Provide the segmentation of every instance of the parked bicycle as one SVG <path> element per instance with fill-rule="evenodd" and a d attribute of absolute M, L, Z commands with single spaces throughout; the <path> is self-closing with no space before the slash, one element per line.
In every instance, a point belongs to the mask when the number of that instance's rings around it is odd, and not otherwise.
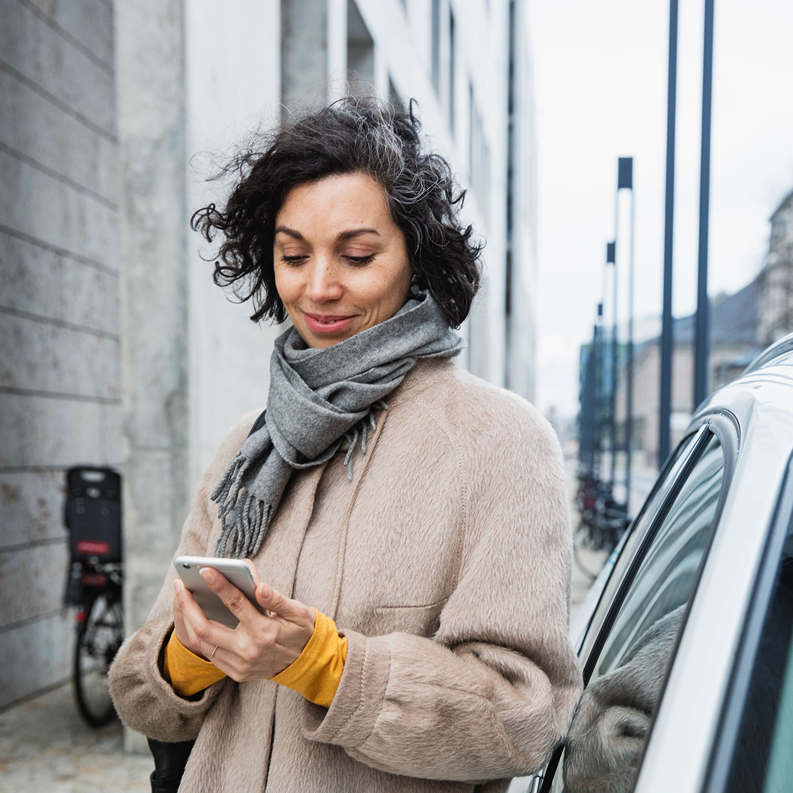
<path fill-rule="evenodd" d="M 65 509 L 65 524 L 70 536 L 69 546 L 71 558 L 64 605 L 75 607 L 76 633 L 72 669 L 75 696 L 79 712 L 89 725 L 99 727 L 111 721 L 116 715 L 108 689 L 107 676 L 109 667 L 124 639 L 122 594 L 123 572 L 121 530 L 121 479 L 119 473 L 109 468 L 78 466 L 67 471 L 67 493 Z"/>
<path fill-rule="evenodd" d="M 626 505 L 618 502 L 614 499 L 610 485 L 595 477 L 582 472 L 579 476 L 579 485 L 576 497 L 576 504 L 580 518 L 576 531 L 575 554 L 575 562 L 579 569 L 591 579 L 595 579 L 599 571 L 591 569 L 582 561 L 578 552 L 579 547 L 586 547 L 594 551 L 611 554 L 617 546 L 622 536 L 630 523 Z"/>

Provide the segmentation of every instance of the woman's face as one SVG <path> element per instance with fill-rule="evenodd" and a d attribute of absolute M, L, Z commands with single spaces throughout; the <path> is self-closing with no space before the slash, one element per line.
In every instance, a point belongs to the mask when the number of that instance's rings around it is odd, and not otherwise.
<path fill-rule="evenodd" d="M 403 234 L 391 217 L 383 188 L 365 173 L 333 176 L 295 187 L 287 195 L 277 216 L 274 243 L 274 268 L 277 291 L 291 320 L 308 346 L 318 348 L 329 347 L 393 316 L 405 303 L 410 289 L 411 271 Z"/>

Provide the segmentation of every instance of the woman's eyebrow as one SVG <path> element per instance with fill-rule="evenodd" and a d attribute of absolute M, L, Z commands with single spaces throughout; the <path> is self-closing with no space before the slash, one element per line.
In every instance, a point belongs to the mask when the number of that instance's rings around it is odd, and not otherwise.
<path fill-rule="evenodd" d="M 363 234 L 373 234 L 380 236 L 378 230 L 371 228 L 364 228 L 362 229 L 353 229 L 341 232 L 336 239 L 340 241 L 350 239 Z"/>
<path fill-rule="evenodd" d="M 283 226 L 278 226 L 275 230 L 274 234 L 283 233 L 287 235 L 299 240 L 304 241 L 303 235 L 299 232 L 293 229 Z"/>
<path fill-rule="evenodd" d="M 353 238 L 365 234 L 373 234 L 380 236 L 379 232 L 375 229 L 371 228 L 364 228 L 362 229 L 352 229 L 341 232 L 337 235 L 337 240 L 341 241 Z M 304 241 L 305 239 L 302 234 L 298 231 L 285 226 L 278 226 L 275 230 L 274 234 L 283 233 L 298 240 Z"/>

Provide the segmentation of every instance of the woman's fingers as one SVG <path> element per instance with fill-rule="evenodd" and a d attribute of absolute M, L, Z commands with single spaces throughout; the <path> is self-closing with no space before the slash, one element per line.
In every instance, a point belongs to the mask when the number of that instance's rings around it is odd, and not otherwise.
<path fill-rule="evenodd" d="M 256 588 L 256 594 L 257 602 L 264 608 L 285 620 L 303 625 L 308 623 L 313 630 L 315 618 L 314 611 L 298 601 L 288 598 L 268 584 L 260 583 Z"/>
<path fill-rule="evenodd" d="M 203 612 L 194 599 L 191 594 L 181 582 L 177 582 L 176 591 L 176 600 L 187 630 L 192 632 L 199 644 L 201 654 L 208 657 L 214 648 L 222 644 L 226 646 L 230 646 L 230 638 L 234 632 L 230 629 L 206 618 Z"/>
<path fill-rule="evenodd" d="M 221 574 L 209 567 L 203 567 L 200 572 L 201 577 L 207 584 L 220 598 L 227 607 L 240 621 L 247 624 L 254 624 L 256 618 L 261 619 L 261 615 L 242 592 L 234 586 Z"/>

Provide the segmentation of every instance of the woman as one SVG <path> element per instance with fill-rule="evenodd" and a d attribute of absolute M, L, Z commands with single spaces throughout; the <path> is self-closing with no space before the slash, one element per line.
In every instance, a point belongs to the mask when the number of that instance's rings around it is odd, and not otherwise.
<path fill-rule="evenodd" d="M 373 100 L 347 99 L 319 113 L 292 120 L 275 133 L 265 150 L 241 155 L 238 180 L 223 211 L 212 205 L 196 214 L 193 224 L 211 240 L 217 230 L 223 234 L 215 278 L 255 304 L 253 319 L 290 317 L 293 326 L 276 341 L 265 417 L 248 416 L 229 432 L 199 487 L 176 554 L 249 558 L 257 570 L 260 613 L 221 576 L 204 570 L 205 579 L 242 621 L 235 631 L 208 621 L 171 571 L 144 627 L 124 644 L 111 670 L 111 689 L 118 711 L 127 725 L 161 741 L 195 741 L 180 791 L 353 791 L 503 791 L 510 777 L 539 769 L 565 733 L 581 687 L 576 660 L 567 637 L 571 546 L 562 460 L 554 432 L 531 405 L 474 377 L 452 364 L 463 345 L 453 329 L 465 319 L 478 286 L 478 248 L 456 216 L 461 202 L 445 160 L 421 150 L 417 119 Z"/>

